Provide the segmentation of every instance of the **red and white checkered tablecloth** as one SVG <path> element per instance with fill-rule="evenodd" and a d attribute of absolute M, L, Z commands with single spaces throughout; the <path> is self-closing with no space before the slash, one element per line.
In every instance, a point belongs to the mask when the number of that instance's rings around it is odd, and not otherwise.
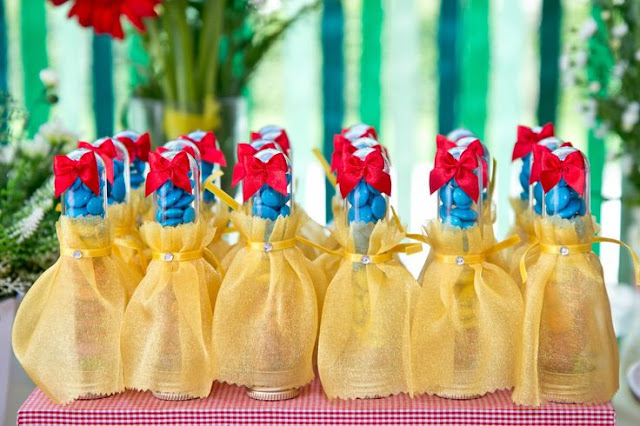
<path fill-rule="evenodd" d="M 283 425 L 409 425 L 418 424 L 451 425 L 615 425 L 615 411 L 610 403 L 595 405 L 548 404 L 536 409 L 515 406 L 511 401 L 509 391 L 497 392 L 481 398 L 466 401 L 450 400 L 429 396 L 422 396 L 411 399 L 405 395 L 370 400 L 328 401 L 317 380 L 303 390 L 298 398 L 286 401 L 270 402 L 255 401 L 246 397 L 244 388 L 215 383 L 211 395 L 207 399 L 178 402 L 169 402 L 156 399 L 149 393 L 130 391 L 104 399 L 89 401 L 77 401 L 65 406 L 55 405 L 37 388 L 28 398 L 18 412 L 18 426 L 63 425 Z"/>

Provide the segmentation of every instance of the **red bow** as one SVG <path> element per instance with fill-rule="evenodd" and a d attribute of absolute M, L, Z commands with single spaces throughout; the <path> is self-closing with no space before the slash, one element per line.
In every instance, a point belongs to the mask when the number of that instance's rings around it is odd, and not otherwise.
<path fill-rule="evenodd" d="M 473 150 L 468 149 L 463 152 L 458 160 L 446 150 L 439 150 L 436 152 L 434 169 L 430 172 L 430 188 L 431 194 L 445 185 L 452 179 L 455 179 L 460 188 L 475 201 L 478 202 L 479 194 L 478 178 L 475 173 L 478 167 L 478 158 L 477 153 Z"/>
<path fill-rule="evenodd" d="M 186 153 L 181 151 L 176 154 L 172 160 L 165 159 L 160 153 L 151 152 L 149 158 L 150 170 L 147 177 L 146 186 L 146 196 L 148 196 L 168 181 L 170 181 L 176 186 L 190 193 L 192 192 L 191 182 L 188 174 L 190 170 L 190 164 L 189 159 Z"/>
<path fill-rule="evenodd" d="M 378 140 L 377 133 L 374 127 L 370 126 L 368 126 L 364 132 L 362 134 L 358 135 L 358 138 L 367 137 L 372 138 L 376 140 Z M 346 128 L 341 131 L 341 135 L 344 136 L 352 129 L 350 128 Z"/>
<path fill-rule="evenodd" d="M 212 132 L 207 132 L 203 138 L 198 142 L 194 142 L 200 150 L 202 156 L 202 160 L 210 163 L 217 164 L 224 167 L 227 165 L 226 160 L 224 154 L 217 146 L 217 140 L 215 134 Z"/>
<path fill-rule="evenodd" d="M 559 159 L 556 155 L 548 151 L 542 151 L 541 158 L 540 181 L 545 192 L 546 193 L 559 183 L 563 177 L 568 186 L 572 188 L 582 196 L 585 188 L 585 164 L 583 155 L 579 150 L 568 154 L 564 161 Z"/>
<path fill-rule="evenodd" d="M 238 160 L 235 165 L 233 170 L 232 179 L 232 187 L 235 187 L 246 176 L 246 172 L 244 162 L 247 157 L 252 157 L 258 150 L 247 143 L 239 143 L 237 146 L 237 156 Z M 269 149 L 277 149 L 275 143 L 267 143 L 260 148 L 260 150 Z"/>
<path fill-rule="evenodd" d="M 194 160 L 198 160 L 194 150 L 191 146 L 187 145 L 183 145 L 185 146 L 180 147 L 180 151 L 189 154 Z M 161 154 L 170 151 L 169 149 L 163 146 L 161 146 L 156 149 L 157 153 Z"/>
<path fill-rule="evenodd" d="M 149 133 L 146 132 L 138 136 L 138 137 L 135 141 L 127 136 L 118 136 L 116 139 L 124 144 L 127 149 L 130 158 L 130 162 L 133 162 L 136 158 L 144 162 L 148 162 L 149 153 L 151 149 L 151 142 Z"/>
<path fill-rule="evenodd" d="M 543 145 L 534 145 L 532 152 L 532 156 L 530 174 L 529 183 L 533 184 L 540 181 L 541 161 L 543 151 L 544 152 L 553 152 L 550 148 Z M 559 147 L 571 147 L 573 146 L 571 142 L 565 142 Z"/>
<path fill-rule="evenodd" d="M 87 152 L 81 156 L 77 161 L 69 158 L 65 155 L 58 155 L 54 157 L 55 193 L 55 197 L 57 197 L 74 184 L 77 178 L 78 178 L 90 189 L 98 196 L 100 192 L 100 183 L 97 163 L 93 152 Z"/>
<path fill-rule="evenodd" d="M 341 193 L 344 199 L 363 178 L 367 183 L 377 190 L 390 196 L 391 194 L 391 182 L 390 175 L 384 171 L 385 163 L 381 150 L 378 149 L 371 152 L 362 160 L 354 155 L 348 155 L 344 160 L 343 167 L 338 177 Z"/>
<path fill-rule="evenodd" d="M 457 146 L 455 142 L 451 140 L 449 140 L 446 136 L 439 134 L 436 137 L 436 146 L 438 150 L 448 150 Z"/>
<path fill-rule="evenodd" d="M 290 149 L 290 142 L 286 133 L 284 129 L 281 129 L 279 134 L 273 141 L 277 143 L 282 149 L 286 153 L 288 153 Z M 251 132 L 251 141 L 252 141 L 264 138 L 262 134 L 258 132 Z"/>
<path fill-rule="evenodd" d="M 78 148 L 82 148 L 90 150 L 95 152 L 101 157 L 105 164 L 107 179 L 112 184 L 114 179 L 113 161 L 117 156 L 117 152 L 114 144 L 111 138 L 107 138 L 98 146 L 92 145 L 91 143 L 84 141 L 80 141 L 78 144 Z"/>
<path fill-rule="evenodd" d="M 252 156 L 245 157 L 244 163 L 246 174 L 243 181 L 243 196 L 245 202 L 266 184 L 283 195 L 287 197 L 287 181 L 286 174 L 288 170 L 287 161 L 282 153 L 277 153 L 265 163 L 259 159 Z"/>
<path fill-rule="evenodd" d="M 526 156 L 532 152 L 534 146 L 540 141 L 546 138 L 554 136 L 554 127 L 553 123 L 547 123 L 541 128 L 539 132 L 535 132 L 532 128 L 520 125 L 517 129 L 517 140 L 514 146 L 512 157 L 512 161 Z"/>
<path fill-rule="evenodd" d="M 333 144 L 334 148 L 331 159 L 331 171 L 338 173 L 342 169 L 343 163 L 343 156 L 350 154 L 356 151 L 356 148 L 352 145 L 350 141 L 341 134 L 335 134 L 334 137 Z"/>

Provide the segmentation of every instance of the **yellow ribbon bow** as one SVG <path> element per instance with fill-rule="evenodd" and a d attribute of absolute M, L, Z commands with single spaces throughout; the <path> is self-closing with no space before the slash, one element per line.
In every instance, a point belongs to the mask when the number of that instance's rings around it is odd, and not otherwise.
<path fill-rule="evenodd" d="M 215 265 L 215 269 L 219 272 L 221 278 L 224 278 L 224 271 L 220 262 L 214 254 L 207 248 L 202 249 L 182 252 L 166 252 L 154 251 L 152 254 L 152 259 L 157 261 L 170 262 L 180 262 L 194 260 L 202 258 L 210 264 Z"/>

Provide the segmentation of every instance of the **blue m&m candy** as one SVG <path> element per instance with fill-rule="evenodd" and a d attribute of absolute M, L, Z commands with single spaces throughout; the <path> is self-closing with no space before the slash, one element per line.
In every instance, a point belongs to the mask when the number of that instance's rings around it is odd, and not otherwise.
<path fill-rule="evenodd" d="M 348 215 L 349 222 L 358 222 L 373 223 L 385 218 L 387 213 L 387 201 L 381 192 L 363 180 L 361 180 L 351 191 L 347 196 L 347 200 L 349 204 Z"/>
<path fill-rule="evenodd" d="M 286 204 L 291 198 L 289 194 L 285 195 L 265 184 L 252 198 L 253 205 L 252 210 L 253 215 L 264 219 L 275 220 L 280 216 L 288 216 L 290 213 L 290 207 Z"/>
<path fill-rule="evenodd" d="M 73 218 L 80 218 L 88 216 L 99 216 L 104 217 L 104 213 L 102 185 L 100 187 L 100 195 L 97 195 L 90 189 L 78 177 L 71 186 L 66 190 L 64 197 L 65 211 L 64 215 Z"/>
<path fill-rule="evenodd" d="M 478 213 L 473 207 L 473 200 L 457 183 L 454 178 L 449 181 L 449 182 L 439 189 L 439 199 L 440 203 L 439 210 L 439 215 L 442 222 L 448 224 L 465 229 L 474 225 L 477 221 L 478 217 Z"/>
<path fill-rule="evenodd" d="M 189 192 L 181 188 L 177 187 L 169 181 L 156 190 L 157 199 L 156 206 L 156 221 L 164 227 L 171 226 L 177 226 L 182 224 L 193 223 L 196 219 L 196 213 L 193 204 L 195 200 L 195 196 Z"/>

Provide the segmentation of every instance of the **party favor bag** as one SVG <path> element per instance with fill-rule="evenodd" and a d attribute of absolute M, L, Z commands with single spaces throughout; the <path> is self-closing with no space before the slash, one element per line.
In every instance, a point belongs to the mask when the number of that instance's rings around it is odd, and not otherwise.
<path fill-rule="evenodd" d="M 55 402 L 64 404 L 76 399 L 110 395 L 124 390 L 120 337 L 121 326 L 127 300 L 127 289 L 133 289 L 137 283 L 126 267 L 111 251 L 109 225 L 103 218 L 96 216 L 73 218 L 62 216 L 57 227 L 61 256 L 34 284 L 21 304 L 16 316 L 12 336 L 14 353 L 29 376 L 40 389 Z"/>
<path fill-rule="evenodd" d="M 123 203 L 118 204 L 114 204 L 108 207 L 108 214 L 112 227 L 113 237 L 113 253 L 125 263 L 129 269 L 129 272 L 137 283 L 141 280 L 146 270 L 148 263 L 147 253 L 145 253 L 146 247 L 142 241 L 135 220 L 134 211 L 132 205 Z"/>
<path fill-rule="evenodd" d="M 346 250 L 339 267 L 329 286 L 325 300 L 319 340 L 318 359 L 319 374 L 326 394 L 331 398 L 360 398 L 383 397 L 411 390 L 410 324 L 418 290 L 417 282 L 393 254 L 407 248 L 400 243 L 406 235 L 396 224 L 382 219 L 375 224 L 360 222 L 348 228 L 342 221 L 336 221 L 335 237 Z M 356 241 L 369 237 L 369 249 L 364 253 L 357 254 Z"/>
<path fill-rule="evenodd" d="M 526 305 L 523 332 L 523 341 L 518 354 L 518 366 L 513 400 L 519 404 L 536 406 L 546 401 L 581 403 L 601 402 L 610 400 L 618 388 L 618 352 L 612 323 L 609 303 L 603 279 L 603 271 L 598 257 L 591 250 L 591 243 L 608 240 L 595 238 L 595 225 L 590 215 L 576 217 L 570 220 L 557 217 L 537 218 L 534 223 L 540 253 L 536 261 L 530 266 L 523 265 L 526 279 L 524 293 Z"/>
<path fill-rule="evenodd" d="M 508 243 L 495 244 L 491 226 L 487 224 L 482 232 L 479 224 L 466 229 L 433 221 L 426 227 L 427 241 L 431 247 L 430 261 L 425 265 L 420 281 L 421 287 L 412 330 L 411 343 L 414 389 L 415 393 L 427 393 L 449 398 L 472 398 L 495 390 L 511 388 L 514 382 L 514 361 L 521 324 L 523 307 L 522 298 L 515 282 L 504 270 L 489 260 L 489 255 L 505 247 Z"/>
<path fill-rule="evenodd" d="M 216 211 L 214 212 L 209 211 L 203 212 L 203 218 L 209 222 L 216 231 L 211 242 L 208 246 L 209 249 L 217 259 L 223 259 L 231 248 L 231 245 L 223 238 L 225 233 L 229 228 L 228 227 L 230 215 L 228 207 L 222 203 L 218 203 L 216 206 Z"/>
<path fill-rule="evenodd" d="M 302 216 L 296 210 L 287 217 L 279 216 L 275 222 L 235 211 L 231 216 L 232 222 L 245 239 L 227 271 L 219 293 L 214 316 L 213 333 L 215 337 L 213 345 L 216 361 L 215 376 L 218 380 L 254 388 L 263 388 L 287 390 L 302 387 L 313 379 L 312 358 L 318 319 L 316 295 L 313 282 L 323 280 L 323 276 L 314 276 L 308 266 L 308 261 L 296 245 L 295 237 L 301 225 Z"/>
<path fill-rule="evenodd" d="M 211 348 L 212 314 L 220 284 L 220 277 L 206 259 L 204 248 L 209 244 L 215 232 L 207 221 L 201 220 L 177 226 L 163 226 L 155 222 L 146 222 L 141 229 L 143 238 L 153 251 L 153 259 L 126 310 L 122 334 L 125 382 L 128 388 L 153 391 L 158 397 L 166 399 L 184 399 L 209 396 L 213 380 Z"/>
<path fill-rule="evenodd" d="M 346 226 L 347 220 L 343 202 L 337 195 L 332 200 L 333 222 L 330 228 L 331 235 L 327 238 L 323 244 L 323 246 L 331 250 L 338 251 L 343 251 L 339 241 L 334 234 L 337 227 L 341 227 L 343 228 L 340 232 L 346 233 Z M 342 259 L 342 258 L 329 253 L 322 253 L 313 261 L 315 265 L 321 268 L 329 283 L 333 278 L 339 269 Z"/>

